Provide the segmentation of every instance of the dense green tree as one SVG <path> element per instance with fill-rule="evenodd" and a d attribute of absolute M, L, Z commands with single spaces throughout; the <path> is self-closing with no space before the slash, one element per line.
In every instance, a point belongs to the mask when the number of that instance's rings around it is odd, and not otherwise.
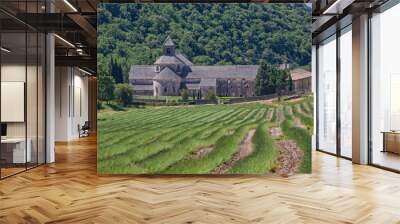
<path fill-rule="evenodd" d="M 111 60 L 110 67 L 110 71 L 116 83 L 123 83 L 124 81 L 124 77 L 123 70 L 121 66 L 117 61 L 116 59 L 112 57 Z"/>
<path fill-rule="evenodd" d="M 161 46 L 167 35 L 171 36 L 178 45 L 178 50 L 197 64 L 259 64 L 262 60 L 272 64 L 288 63 L 294 66 L 308 66 L 311 61 L 311 9 L 304 4 L 151 4 L 110 4 L 104 3 L 99 5 L 98 15 L 98 53 L 103 58 L 103 62 L 109 69 L 111 61 L 121 67 L 125 82 L 129 67 L 133 64 L 152 64 L 161 53 Z M 121 80 L 118 71 L 116 75 L 111 69 L 108 73 L 113 75 L 117 83 Z"/>
<path fill-rule="evenodd" d="M 115 81 L 113 77 L 109 75 L 102 75 L 100 72 L 98 80 L 98 96 L 99 100 L 105 101 L 108 103 L 112 100 L 114 99 L 114 95 Z"/>
<path fill-rule="evenodd" d="M 117 101 L 123 106 L 127 106 L 132 103 L 134 90 L 132 86 L 128 84 L 116 84 L 115 87 L 114 94 Z"/>
<path fill-rule="evenodd" d="M 285 69 L 277 69 L 276 73 L 275 82 L 275 90 L 280 96 L 283 91 L 289 90 L 291 81 L 290 74 L 289 70 Z"/>
<path fill-rule="evenodd" d="M 286 71 L 288 72 L 288 89 L 289 91 L 293 91 L 294 87 L 293 86 L 293 82 L 292 78 L 290 74 L 290 71 Z"/>
<path fill-rule="evenodd" d="M 99 53 L 97 58 L 98 62 L 98 66 L 97 68 L 98 78 L 98 99 L 101 101 L 107 101 L 113 100 L 114 96 L 114 86 L 115 82 L 114 78 L 110 75 L 108 67 L 106 65 L 104 57 L 100 54 Z"/>
<path fill-rule="evenodd" d="M 255 81 L 255 94 L 258 95 L 265 95 L 272 92 L 273 91 L 272 89 L 273 87 L 270 78 L 268 77 L 269 67 L 271 66 L 264 62 L 262 62 L 257 71 L 257 73 Z"/>
<path fill-rule="evenodd" d="M 255 83 L 255 91 L 256 95 L 265 95 L 275 93 L 279 94 L 283 91 L 290 90 L 292 82 L 289 70 L 285 69 L 281 69 L 274 65 L 267 64 L 266 62 L 262 62 L 257 72 Z"/>
<path fill-rule="evenodd" d="M 212 64 L 213 60 L 211 57 L 202 55 L 203 56 L 197 56 L 192 59 L 192 60 L 194 64 L 203 65 L 208 65 Z"/>

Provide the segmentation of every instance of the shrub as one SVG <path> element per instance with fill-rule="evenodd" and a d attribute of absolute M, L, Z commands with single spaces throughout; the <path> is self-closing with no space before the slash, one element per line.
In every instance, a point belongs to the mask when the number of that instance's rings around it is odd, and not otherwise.
<path fill-rule="evenodd" d="M 131 85 L 127 84 L 116 84 L 115 87 L 114 96 L 115 94 L 116 99 L 121 105 L 126 106 L 130 104 L 132 102 L 133 98 L 133 88 Z"/>
<path fill-rule="evenodd" d="M 185 89 L 182 91 L 181 92 L 181 96 L 183 101 L 187 101 L 189 97 L 188 91 Z"/>
<path fill-rule="evenodd" d="M 208 91 L 205 97 L 206 101 L 207 100 L 217 101 L 217 98 L 214 92 L 212 91 Z"/>

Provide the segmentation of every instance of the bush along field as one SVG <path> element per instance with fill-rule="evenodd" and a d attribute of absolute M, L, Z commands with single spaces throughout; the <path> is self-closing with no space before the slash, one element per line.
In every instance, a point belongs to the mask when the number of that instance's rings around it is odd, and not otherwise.
<path fill-rule="evenodd" d="M 206 105 L 161 107 L 128 108 L 121 110 L 102 109 L 98 115 L 98 164 L 97 168 L 99 174 L 260 174 L 275 173 L 286 176 L 296 173 L 311 173 L 311 136 L 313 127 L 312 110 L 312 97 L 305 97 L 287 101 L 281 101 L 223 105 Z"/>

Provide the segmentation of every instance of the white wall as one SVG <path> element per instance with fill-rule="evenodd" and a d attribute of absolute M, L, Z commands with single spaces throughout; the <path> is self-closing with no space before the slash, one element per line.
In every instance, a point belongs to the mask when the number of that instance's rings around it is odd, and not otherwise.
<path fill-rule="evenodd" d="M 317 106 L 316 100 L 317 96 L 316 95 L 316 79 L 317 71 L 316 73 L 317 63 L 317 58 L 316 56 L 317 50 L 315 45 L 313 45 L 312 48 L 312 85 L 313 101 L 313 109 L 314 107 L 313 115 L 314 123 L 313 127 L 312 144 L 312 150 L 316 150 L 316 116 L 317 118 L 316 109 L 316 104 Z"/>
<path fill-rule="evenodd" d="M 56 67 L 56 80 L 55 84 L 56 88 L 55 95 L 55 141 L 70 141 L 79 138 L 78 125 L 83 125 L 85 121 L 88 121 L 88 78 L 81 72 L 75 68 L 69 67 Z"/>
<path fill-rule="evenodd" d="M 372 58 L 371 89 L 372 105 L 372 136 L 373 150 L 377 155 L 383 149 L 383 140 L 382 131 L 400 130 L 400 102 L 399 98 L 400 92 L 400 65 L 399 61 L 400 43 L 399 45 L 400 32 L 398 28 L 398 23 L 400 20 L 400 4 L 395 6 L 380 14 L 374 14 L 371 20 L 372 38 Z"/>
<path fill-rule="evenodd" d="M 351 25 L 343 31 L 340 37 L 340 84 L 339 82 L 340 88 L 340 122 L 341 132 L 340 130 L 341 155 L 350 158 L 352 157 L 352 36 Z"/>
<path fill-rule="evenodd" d="M 26 99 L 22 101 L 23 106 L 18 108 L 6 107 L 2 107 L 1 109 L 3 113 L 22 113 L 22 117 L 24 117 L 25 111 L 27 117 L 21 121 L 15 122 L 5 122 L 7 125 L 7 138 L 24 138 L 26 135 L 29 140 L 29 148 L 31 148 L 32 162 L 44 163 L 45 139 L 44 140 L 45 133 L 44 98 L 45 100 L 44 92 L 44 75 L 42 72 L 42 67 L 40 67 L 18 63 L 3 63 L 1 67 L 2 82 L 23 82 L 26 86 Z M 3 92 L 6 89 L 2 89 L 2 94 L 2 98 L 10 98 L 6 95 L 11 93 Z M 18 93 L 23 95 L 25 93 L 25 89 L 20 89 Z M 35 160 L 39 158 L 39 162 Z"/>
<path fill-rule="evenodd" d="M 318 125 L 318 148 L 324 151 L 332 153 L 336 153 L 336 81 L 336 34 L 323 43 L 321 43 L 318 49 L 318 80 L 319 84 L 318 99 L 318 116 L 319 120 Z"/>

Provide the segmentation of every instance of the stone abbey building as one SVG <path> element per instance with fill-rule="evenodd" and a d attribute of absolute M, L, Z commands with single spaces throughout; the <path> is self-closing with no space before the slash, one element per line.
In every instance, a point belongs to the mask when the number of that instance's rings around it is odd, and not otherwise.
<path fill-rule="evenodd" d="M 132 65 L 130 69 L 129 78 L 129 82 L 133 87 L 136 95 L 172 96 L 176 96 L 180 95 L 183 89 L 187 89 L 190 96 L 205 96 L 210 91 L 214 92 L 217 96 L 223 96 L 246 97 L 254 96 L 254 83 L 257 73 L 258 65 L 215 65 L 211 66 L 199 65 L 195 65 L 183 55 L 176 51 L 176 46 L 170 37 L 167 37 L 163 45 L 163 55 L 158 58 L 153 65 Z"/>

